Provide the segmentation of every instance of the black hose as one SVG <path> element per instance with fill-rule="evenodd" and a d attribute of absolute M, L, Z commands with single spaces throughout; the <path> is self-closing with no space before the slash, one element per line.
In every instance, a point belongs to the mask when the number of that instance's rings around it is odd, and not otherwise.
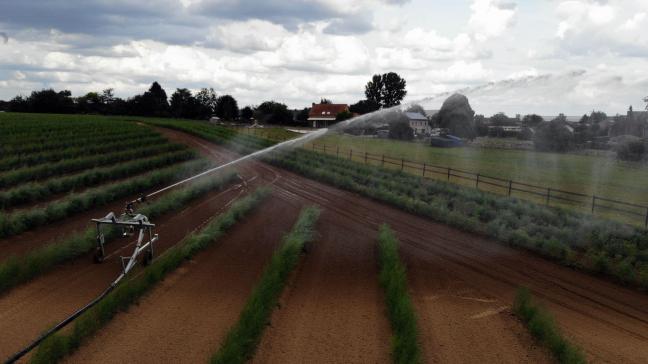
<path fill-rule="evenodd" d="M 97 297 L 85 306 L 77 311 L 73 314 L 62 321 L 52 328 L 47 331 L 27 346 L 20 351 L 16 353 L 6 360 L 5 364 L 14 363 L 33 349 L 50 336 L 66 326 L 86 311 L 94 306 L 113 290 L 124 276 L 123 272 L 112 284 Z"/>

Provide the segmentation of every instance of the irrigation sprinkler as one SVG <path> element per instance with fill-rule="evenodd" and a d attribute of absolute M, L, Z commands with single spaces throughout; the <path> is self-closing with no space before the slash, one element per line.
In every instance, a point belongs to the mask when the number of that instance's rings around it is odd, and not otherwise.
<path fill-rule="evenodd" d="M 122 228 L 122 237 L 128 237 L 134 235 L 138 230 L 138 238 L 133 253 L 128 257 L 121 257 L 121 261 L 124 274 L 128 273 L 136 263 L 139 255 L 144 251 L 144 256 L 143 261 L 144 265 L 149 265 L 153 258 L 153 243 L 158 240 L 158 234 L 153 235 L 152 230 L 155 225 L 149 222 L 147 216 L 140 214 L 134 214 L 131 208 L 127 208 L 127 212 L 118 217 L 112 212 L 100 219 L 91 219 L 96 223 L 97 229 L 97 245 L 94 257 L 95 262 L 102 262 L 105 258 L 105 240 L 102 226 L 107 225 L 117 226 Z M 148 233 L 148 241 L 144 242 L 146 233 Z"/>

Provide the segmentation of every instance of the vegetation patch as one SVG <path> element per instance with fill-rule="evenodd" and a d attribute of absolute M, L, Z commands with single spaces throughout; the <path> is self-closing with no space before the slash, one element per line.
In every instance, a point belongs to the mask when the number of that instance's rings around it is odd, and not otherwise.
<path fill-rule="evenodd" d="M 228 334 L 216 354 L 212 358 L 210 362 L 228 364 L 245 363 L 253 356 L 264 329 L 277 302 L 290 273 L 298 263 L 299 257 L 305 244 L 313 239 L 315 225 L 321 211 L 315 207 L 309 207 L 302 210 L 298 220 L 289 234 L 284 237 L 282 246 L 274 253 L 269 264 L 265 269 L 260 281 L 253 290 L 241 313 L 238 321 Z"/>
<path fill-rule="evenodd" d="M 544 308 L 533 301 L 529 290 L 525 288 L 519 289 L 515 299 L 513 308 L 515 313 L 524 323 L 532 335 L 541 343 L 548 348 L 557 361 L 564 364 L 584 364 L 587 362 L 582 350 L 569 342 L 563 335 L 556 324 L 552 315 Z"/>
<path fill-rule="evenodd" d="M 50 244 L 19 257 L 13 256 L 0 263 L 0 294 L 12 288 L 52 269 L 57 265 L 82 255 L 92 250 L 96 245 L 96 227 L 91 227 L 80 233 L 74 234 L 57 243 Z M 139 208 L 138 212 L 152 219 L 169 212 L 178 210 L 190 202 L 214 190 L 221 189 L 237 179 L 237 173 L 233 171 L 215 178 L 210 178 L 167 193 L 150 203 Z M 119 236 L 120 232 L 110 228 L 105 234 L 105 241 L 109 242 Z"/>
<path fill-rule="evenodd" d="M 117 199 L 142 192 L 165 183 L 176 181 L 181 178 L 190 176 L 205 169 L 211 163 L 206 160 L 199 160 L 165 168 L 109 185 L 97 187 L 78 194 L 72 194 L 62 199 L 51 203 L 44 207 L 37 208 L 9 213 L 0 212 L 0 238 L 12 236 L 49 223 L 63 219 L 73 214 L 106 204 Z"/>
<path fill-rule="evenodd" d="M 399 256 L 398 248 L 399 243 L 393 232 L 387 225 L 383 225 L 380 229 L 378 240 L 380 269 L 380 282 L 385 294 L 388 314 L 393 332 L 392 341 L 392 358 L 394 363 L 412 364 L 421 362 L 417 323 L 416 316 L 407 287 L 407 278 L 406 269 Z"/>
<path fill-rule="evenodd" d="M 167 275 L 196 254 L 218 240 L 231 227 L 238 221 L 245 217 L 269 195 L 270 189 L 261 188 L 233 204 L 228 211 L 212 219 L 203 229 L 186 237 L 183 242 L 171 248 L 158 258 L 139 275 L 122 283 L 102 301 L 79 317 L 75 322 L 69 333 L 59 333 L 51 336 L 40 345 L 31 359 L 31 363 L 54 363 L 73 352 L 89 337 L 96 333 L 105 325 L 119 312 L 127 309 Z"/>
<path fill-rule="evenodd" d="M 533 251 L 557 262 L 614 278 L 620 282 L 648 289 L 648 231 L 569 210 L 539 205 L 513 198 L 503 197 L 449 183 L 424 179 L 407 173 L 381 168 L 304 150 L 285 152 L 276 152 L 266 159 L 271 163 L 306 176 L 380 201 L 419 215 L 425 216 L 463 230 L 488 236 L 509 244 Z"/>

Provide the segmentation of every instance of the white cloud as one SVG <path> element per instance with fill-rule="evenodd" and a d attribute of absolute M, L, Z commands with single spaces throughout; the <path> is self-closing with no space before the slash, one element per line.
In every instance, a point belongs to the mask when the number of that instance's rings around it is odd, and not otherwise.
<path fill-rule="evenodd" d="M 474 0 L 471 6 L 471 16 L 469 20 L 469 24 L 477 40 L 482 41 L 502 35 L 508 29 L 514 24 L 516 12 L 516 4 L 502 0 Z"/>

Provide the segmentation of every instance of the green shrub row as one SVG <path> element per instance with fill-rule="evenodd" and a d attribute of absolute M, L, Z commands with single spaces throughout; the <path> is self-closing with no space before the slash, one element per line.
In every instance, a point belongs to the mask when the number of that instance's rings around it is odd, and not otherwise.
<path fill-rule="evenodd" d="M 23 184 L 18 187 L 4 191 L 0 191 L 0 209 L 4 209 L 49 198 L 53 195 L 71 191 L 75 189 L 94 186 L 131 176 L 158 168 L 164 167 L 175 163 L 192 159 L 197 157 L 197 153 L 190 150 L 182 150 L 166 154 L 135 160 L 106 167 L 93 169 L 77 174 L 56 178 L 46 180 L 41 183 L 33 183 Z"/>
<path fill-rule="evenodd" d="M 418 338 L 418 330 L 416 316 L 407 287 L 407 276 L 406 269 L 400 258 L 398 250 L 399 242 L 390 228 L 386 225 L 381 225 L 378 240 L 380 271 L 379 278 L 385 294 L 388 315 L 393 332 L 392 341 L 392 358 L 394 363 L 412 364 L 421 362 L 421 356 Z"/>
<path fill-rule="evenodd" d="M 144 192 L 151 188 L 175 181 L 183 177 L 188 177 L 206 168 L 210 163 L 205 160 L 199 160 L 179 165 L 172 166 L 119 182 L 87 190 L 82 193 L 68 195 L 66 198 L 49 203 L 46 207 L 42 207 L 10 213 L 4 213 L 0 211 L 0 238 L 12 236 L 52 222 L 57 221 L 79 212 L 101 206 L 120 198 Z"/>
<path fill-rule="evenodd" d="M 74 172 L 85 169 L 108 165 L 147 156 L 187 149 L 185 145 L 170 143 L 166 142 L 161 144 L 131 148 L 98 155 L 86 156 L 73 159 L 68 159 L 53 163 L 48 163 L 30 167 L 22 168 L 0 174 L 0 188 L 5 188 L 13 186 L 23 182 L 48 178 Z"/>
<path fill-rule="evenodd" d="M 110 141 L 104 141 L 98 144 L 93 144 L 80 147 L 72 147 L 37 153 L 12 155 L 0 159 L 0 171 L 4 171 L 10 169 L 37 165 L 42 163 L 51 162 L 57 162 L 61 160 L 106 153 L 116 150 L 126 150 L 135 147 L 139 147 L 147 145 L 166 143 L 166 141 L 160 134 L 148 134 L 146 135 L 135 135 L 130 137 L 124 138 L 119 137 L 118 139 Z"/>
<path fill-rule="evenodd" d="M 212 358 L 210 362 L 228 364 L 245 363 L 252 358 L 273 310 L 285 285 L 289 275 L 297 264 L 301 253 L 305 245 L 314 238 L 314 227 L 321 211 L 314 206 L 303 209 L 297 221 L 289 234 L 284 237 L 282 245 L 273 255 L 270 262 L 264 271 L 259 282 L 254 288 L 243 309 L 236 324 L 229 331 L 216 354 Z"/>
<path fill-rule="evenodd" d="M 121 131 L 117 130 L 113 132 L 102 132 L 95 134 L 90 134 L 86 135 L 78 132 L 73 134 L 68 137 L 56 137 L 56 139 L 46 139 L 22 140 L 13 146 L 8 143 L 1 146 L 0 151 L 5 155 L 26 154 L 43 152 L 74 147 L 81 147 L 100 144 L 113 141 L 124 138 L 137 137 L 145 137 L 153 132 L 144 127 L 139 130 L 135 130 Z"/>
<path fill-rule="evenodd" d="M 238 221 L 245 217 L 269 195 L 269 189 L 259 189 L 233 204 L 227 212 L 214 218 L 201 230 L 186 237 L 183 242 L 169 249 L 161 256 L 154 260 L 152 265 L 146 268 L 142 274 L 128 280 L 121 284 L 103 300 L 78 318 L 69 333 L 58 333 L 49 337 L 38 347 L 31 359 L 31 363 L 54 363 L 76 350 L 87 338 L 92 336 L 104 326 L 119 312 L 127 309 L 167 275 L 178 267 L 186 260 L 191 258 L 197 253 L 217 241 L 231 227 Z"/>
<path fill-rule="evenodd" d="M 431 218 L 463 230 L 488 236 L 509 244 L 533 251 L 566 265 L 605 275 L 624 283 L 648 289 L 648 231 L 619 223 L 564 209 L 539 205 L 518 199 L 500 196 L 470 188 L 434 180 L 429 180 L 398 171 L 380 168 L 304 150 L 286 152 L 274 152 L 268 160 L 272 163 L 314 179 L 384 202 L 410 212 Z"/>
<path fill-rule="evenodd" d="M 524 323 L 532 335 L 541 343 L 548 348 L 557 361 L 564 364 L 583 364 L 587 363 L 586 359 L 581 349 L 570 343 L 563 335 L 557 326 L 552 316 L 547 310 L 533 302 L 529 289 L 523 288 L 519 289 L 515 299 L 513 309 L 515 313 Z"/>
<path fill-rule="evenodd" d="M 96 227 L 91 227 L 82 232 L 76 233 L 61 240 L 30 252 L 23 256 L 12 256 L 4 261 L 0 261 L 0 295 L 10 289 L 50 270 L 58 265 L 87 253 L 96 246 Z M 192 201 L 212 191 L 222 189 L 234 181 L 238 179 L 236 172 L 232 171 L 217 177 L 212 177 L 166 193 L 151 202 L 137 208 L 137 212 L 146 216 L 151 220 L 171 211 L 177 211 Z M 106 244 L 121 235 L 119 230 L 106 230 L 105 235 Z"/>

